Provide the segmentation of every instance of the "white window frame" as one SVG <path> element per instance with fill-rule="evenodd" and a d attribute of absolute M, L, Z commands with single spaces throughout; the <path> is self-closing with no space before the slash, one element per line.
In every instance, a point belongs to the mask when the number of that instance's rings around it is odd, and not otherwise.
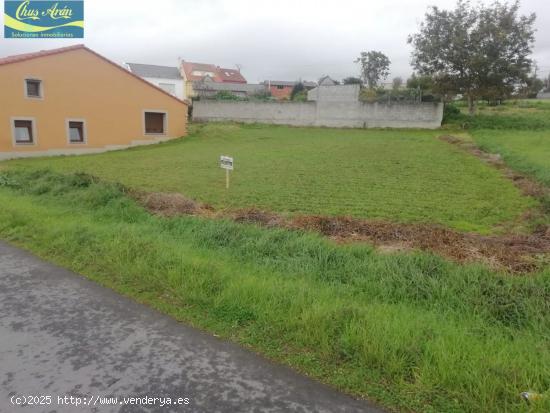
<path fill-rule="evenodd" d="M 15 116 L 10 118 L 12 135 L 12 143 L 14 147 L 19 146 L 36 146 L 38 142 L 37 125 L 36 118 L 32 117 Z M 17 142 L 16 135 L 15 121 L 31 121 L 32 125 L 32 142 Z"/>
<path fill-rule="evenodd" d="M 41 78 L 34 76 L 26 76 L 23 81 L 23 83 L 24 95 L 26 99 L 37 100 L 43 100 L 44 98 L 44 90 L 43 81 Z M 28 94 L 27 85 L 27 81 L 36 81 L 40 82 L 39 85 L 39 96 L 29 96 Z"/>
<path fill-rule="evenodd" d="M 65 122 L 65 126 L 67 142 L 70 145 L 86 145 L 88 142 L 87 124 L 85 119 L 81 118 L 66 118 Z M 72 142 L 70 139 L 70 130 L 69 126 L 70 122 L 81 122 L 83 125 L 82 131 L 83 135 L 83 139 L 82 142 Z"/>
<path fill-rule="evenodd" d="M 142 119 L 143 135 L 146 136 L 166 136 L 167 134 L 168 122 L 168 111 L 164 110 L 152 109 L 144 109 L 142 113 Z M 164 114 L 163 123 L 163 133 L 147 133 L 146 130 L 146 122 L 145 117 L 146 119 L 146 113 L 159 113 Z"/>

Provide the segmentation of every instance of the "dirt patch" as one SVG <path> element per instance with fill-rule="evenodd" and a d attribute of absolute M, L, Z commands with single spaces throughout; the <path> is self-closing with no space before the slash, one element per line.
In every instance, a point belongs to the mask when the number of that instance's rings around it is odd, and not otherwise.
<path fill-rule="evenodd" d="M 316 231 L 324 235 L 341 240 L 366 241 L 380 248 L 385 252 L 409 249 L 419 249 L 425 251 L 431 251 L 458 262 L 472 262 L 481 261 L 495 269 L 504 269 L 513 273 L 523 273 L 535 270 L 540 264 L 539 255 L 550 254 L 550 235 L 548 230 L 529 235 L 486 236 L 470 233 L 462 233 L 438 226 L 421 224 L 399 224 L 382 221 L 378 222 L 352 218 L 311 216 L 302 216 L 294 219 L 290 227 Z"/>
<path fill-rule="evenodd" d="M 534 271 L 541 265 L 543 256 L 550 254 L 550 228 L 545 228 L 529 235 L 483 236 L 478 234 L 457 232 L 440 226 L 423 224 L 402 224 L 383 221 L 372 221 L 349 217 L 305 216 L 288 217 L 274 213 L 252 208 L 233 211 L 216 211 L 210 206 L 198 203 L 179 194 L 169 193 L 150 193 L 135 197 L 146 209 L 155 214 L 164 216 L 197 215 L 213 218 L 231 219 L 236 222 L 254 224 L 269 228 L 278 227 L 293 230 L 301 230 L 317 232 L 339 243 L 360 242 L 367 242 L 373 245 L 383 253 L 393 253 L 411 250 L 431 251 L 459 263 L 482 262 L 492 268 L 518 274 Z"/>
<path fill-rule="evenodd" d="M 206 215 L 213 212 L 214 210 L 211 206 L 199 203 L 195 201 L 185 197 L 181 194 L 177 193 L 134 193 L 134 198 L 147 209 L 147 210 L 156 215 L 166 216 L 189 215 Z"/>
<path fill-rule="evenodd" d="M 439 139 L 448 143 L 455 144 L 461 143 L 462 141 L 462 140 L 454 136 L 448 135 L 442 135 L 438 137 L 440 138 Z"/>
<path fill-rule="evenodd" d="M 527 196 L 531 196 L 537 198 L 541 198 L 550 194 L 550 190 L 549 190 L 540 184 L 524 176 L 506 168 L 505 176 L 513 182 L 515 186 L 519 188 L 523 194 Z"/>
<path fill-rule="evenodd" d="M 241 223 L 246 223 L 257 224 L 262 226 L 269 227 L 285 226 L 285 219 L 279 215 L 271 212 L 268 212 L 253 208 L 238 210 L 230 214 L 231 218 L 235 221 Z"/>

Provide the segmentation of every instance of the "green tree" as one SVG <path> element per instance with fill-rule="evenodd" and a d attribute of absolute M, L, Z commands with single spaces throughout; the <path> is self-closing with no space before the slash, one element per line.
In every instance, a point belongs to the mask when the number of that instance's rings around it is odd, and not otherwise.
<path fill-rule="evenodd" d="M 295 100 L 296 96 L 299 95 L 304 94 L 302 93 L 305 89 L 305 88 L 304 84 L 300 81 L 293 86 L 290 97 L 291 100 Z"/>
<path fill-rule="evenodd" d="M 343 79 L 342 82 L 344 85 L 357 84 L 362 85 L 362 81 L 360 78 L 354 77 L 347 77 Z"/>
<path fill-rule="evenodd" d="M 433 88 L 433 80 L 431 76 L 427 75 L 423 75 L 419 76 L 413 73 L 411 77 L 406 80 L 407 88 L 414 89 L 419 89 L 423 91 L 431 91 Z"/>
<path fill-rule="evenodd" d="M 528 78 L 523 88 L 519 91 L 518 96 L 526 98 L 535 98 L 539 92 L 545 88 L 544 80 L 538 78 L 534 75 Z"/>
<path fill-rule="evenodd" d="M 398 90 L 402 87 L 403 83 L 403 79 L 400 77 L 394 77 L 392 81 L 392 87 L 394 90 Z"/>
<path fill-rule="evenodd" d="M 436 86 L 443 95 L 462 94 L 467 98 L 470 115 L 475 113 L 475 101 L 485 96 L 502 97 L 510 96 L 516 85 L 525 82 L 529 75 L 532 62 L 529 58 L 534 42 L 534 29 L 535 13 L 525 16 L 519 14 L 519 0 L 509 3 L 497 1 L 489 5 L 472 6 L 468 0 L 458 0 L 455 10 L 443 10 L 433 5 L 428 11 L 418 33 L 409 36 L 408 42 L 413 45 L 412 63 L 418 74 L 432 76 Z"/>
<path fill-rule="evenodd" d="M 353 62 L 359 63 L 361 67 L 361 78 L 367 85 L 369 89 L 374 89 L 378 85 L 379 81 L 388 78 L 390 61 L 386 55 L 379 51 L 371 51 L 367 52 L 361 52 L 360 56 Z"/>

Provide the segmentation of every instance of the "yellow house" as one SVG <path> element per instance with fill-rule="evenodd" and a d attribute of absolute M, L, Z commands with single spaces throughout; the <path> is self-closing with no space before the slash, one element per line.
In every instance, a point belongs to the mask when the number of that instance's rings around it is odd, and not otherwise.
<path fill-rule="evenodd" d="M 63 48 L 0 58 L 0 159 L 29 156 L 90 153 L 154 143 L 186 135 L 187 122 L 187 103 L 134 75 L 120 66 L 82 45 L 77 45 Z"/>

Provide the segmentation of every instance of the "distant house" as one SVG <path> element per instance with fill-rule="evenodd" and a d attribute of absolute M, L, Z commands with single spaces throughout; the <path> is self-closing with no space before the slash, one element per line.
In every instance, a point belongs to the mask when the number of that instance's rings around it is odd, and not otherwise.
<path fill-rule="evenodd" d="M 537 95 L 537 99 L 550 99 L 550 89 L 546 89 L 548 90 L 541 90 Z"/>
<path fill-rule="evenodd" d="M 318 84 L 320 86 L 333 86 L 338 84 L 338 82 L 333 79 L 329 76 L 327 75 L 328 76 L 324 76 L 319 79 Z"/>
<path fill-rule="evenodd" d="M 183 78 L 182 77 L 178 68 L 176 67 L 152 65 L 147 64 L 129 63 L 125 63 L 126 68 L 131 72 L 160 88 L 182 100 L 186 98 Z"/>
<path fill-rule="evenodd" d="M 299 81 L 285 81 L 269 80 L 265 80 L 263 83 L 271 93 L 271 96 L 279 100 L 290 99 L 291 94 L 294 87 Z M 307 91 L 317 86 L 315 82 L 302 81 Z"/>
<path fill-rule="evenodd" d="M 197 97 L 210 98 L 215 96 L 220 92 L 228 92 L 240 98 L 246 98 L 257 94 L 264 93 L 266 89 L 265 85 L 261 84 L 235 83 L 228 83 L 214 82 L 211 77 L 206 77 L 201 80 L 194 82 L 193 89 Z"/>
<path fill-rule="evenodd" d="M 83 45 L 76 45 L 67 47 L 0 58 L 0 159 L 33 156 L 91 153 L 153 143 L 186 135 L 188 104 L 139 77 Z"/>
<path fill-rule="evenodd" d="M 246 80 L 239 70 L 235 69 L 222 68 L 213 64 L 198 63 L 192 62 L 182 61 L 180 71 L 184 81 L 186 97 L 194 97 L 198 95 L 194 88 L 195 82 L 202 81 L 208 78 L 215 83 L 223 83 L 246 84 Z"/>

